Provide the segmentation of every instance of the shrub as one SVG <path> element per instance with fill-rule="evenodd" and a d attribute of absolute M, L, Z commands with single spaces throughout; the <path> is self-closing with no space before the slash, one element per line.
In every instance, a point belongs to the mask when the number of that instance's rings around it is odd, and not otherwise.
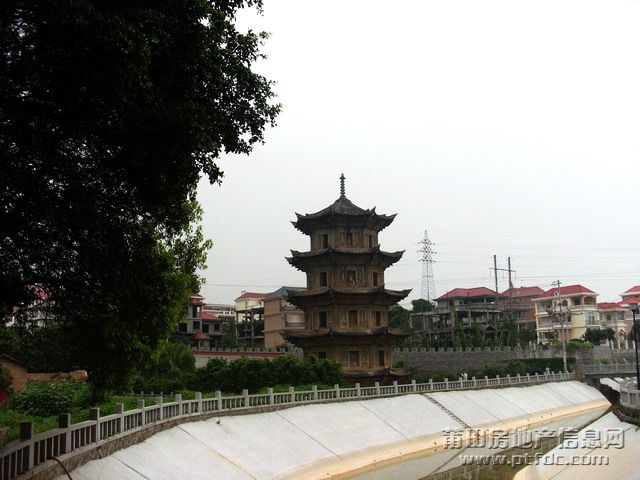
<path fill-rule="evenodd" d="M 25 391 L 14 394 L 10 404 L 12 408 L 21 413 L 34 416 L 45 417 L 59 414 L 69 412 L 73 407 L 84 406 L 88 405 L 90 396 L 89 387 L 74 381 L 69 380 L 58 382 L 36 382 L 30 383 Z"/>
<path fill-rule="evenodd" d="M 11 387 L 13 379 L 9 371 L 2 365 L 0 365 L 0 390 L 7 390 Z"/>

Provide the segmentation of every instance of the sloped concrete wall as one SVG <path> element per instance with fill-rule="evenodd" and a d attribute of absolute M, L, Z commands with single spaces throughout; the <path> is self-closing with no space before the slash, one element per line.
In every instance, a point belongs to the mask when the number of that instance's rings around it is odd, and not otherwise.
<path fill-rule="evenodd" d="M 442 440 L 442 430 L 464 427 L 456 418 L 471 426 L 505 424 L 526 416 L 528 422 L 543 418 L 552 409 L 572 408 L 576 410 L 609 405 L 599 392 L 578 382 L 561 382 L 527 387 L 408 395 L 383 399 L 303 406 L 262 414 L 223 417 L 219 419 L 188 423 L 160 433 L 137 445 L 121 450 L 106 458 L 90 462 L 74 471 L 73 478 L 79 480 L 100 478 L 119 479 L 137 479 L 211 478 L 232 479 L 317 478 L 321 468 L 323 476 L 340 471 L 358 468 L 385 457 L 426 449 Z"/>

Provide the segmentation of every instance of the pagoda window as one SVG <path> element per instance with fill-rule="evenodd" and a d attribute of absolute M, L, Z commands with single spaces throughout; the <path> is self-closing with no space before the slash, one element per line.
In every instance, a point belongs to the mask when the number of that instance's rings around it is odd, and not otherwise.
<path fill-rule="evenodd" d="M 328 284 L 328 272 L 320 272 L 319 275 L 319 285 L 323 287 L 326 287 Z"/>
<path fill-rule="evenodd" d="M 379 350 L 378 355 L 378 360 L 379 366 L 385 366 L 385 354 L 384 350 Z"/>
<path fill-rule="evenodd" d="M 318 313 L 319 323 L 319 328 L 327 328 L 327 313 L 326 311 L 322 311 Z"/>
<path fill-rule="evenodd" d="M 318 352 L 318 359 L 327 359 L 327 352 L 323 352 L 325 351 L 322 352 Z"/>
<path fill-rule="evenodd" d="M 354 285 L 357 283 L 356 278 L 356 271 L 354 270 L 347 270 L 347 283 L 353 285 Z"/>
<path fill-rule="evenodd" d="M 380 311 L 376 311 L 374 312 L 375 318 L 375 324 L 378 328 L 379 327 L 382 325 L 382 312 Z"/>
<path fill-rule="evenodd" d="M 328 248 L 329 245 L 329 241 L 328 234 L 322 234 L 321 237 L 321 248 L 325 249 Z"/>
<path fill-rule="evenodd" d="M 372 273 L 373 281 L 373 286 L 378 286 L 380 282 L 379 278 L 380 276 L 381 275 L 377 272 L 374 272 Z"/>
<path fill-rule="evenodd" d="M 346 235 L 346 241 L 347 245 L 353 245 L 353 233 L 351 232 L 347 232 Z"/>
<path fill-rule="evenodd" d="M 349 351 L 349 366 L 352 367 L 359 367 L 360 365 L 360 352 L 356 350 L 357 351 Z"/>
<path fill-rule="evenodd" d="M 368 243 L 369 248 L 373 248 L 375 244 L 374 243 L 374 236 L 370 234 L 368 236 Z"/>
<path fill-rule="evenodd" d="M 358 311 L 352 310 L 348 312 L 348 326 L 351 327 L 357 327 L 358 325 Z"/>

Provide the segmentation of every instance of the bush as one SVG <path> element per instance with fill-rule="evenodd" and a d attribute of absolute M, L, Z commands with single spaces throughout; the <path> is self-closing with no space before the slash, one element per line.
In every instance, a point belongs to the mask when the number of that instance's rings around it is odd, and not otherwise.
<path fill-rule="evenodd" d="M 21 413 L 33 416 L 46 417 L 68 412 L 75 407 L 88 405 L 90 396 L 89 386 L 74 381 L 68 380 L 59 382 L 35 382 L 28 384 L 27 389 L 23 392 L 16 393 L 11 400 L 11 408 Z"/>
<path fill-rule="evenodd" d="M 318 359 L 314 356 L 305 357 L 303 362 L 292 356 L 283 356 L 272 360 L 243 358 L 230 362 L 220 359 L 211 359 L 204 368 L 199 369 L 193 376 L 189 384 L 189 388 L 203 392 L 217 390 L 240 393 L 244 388 L 253 393 L 263 388 L 281 385 L 295 386 L 313 384 L 331 385 L 340 383 L 342 379 L 341 368 L 337 363 Z"/>
<path fill-rule="evenodd" d="M 9 371 L 2 365 L 0 365 L 0 391 L 3 390 L 7 390 L 11 387 L 13 379 Z"/>

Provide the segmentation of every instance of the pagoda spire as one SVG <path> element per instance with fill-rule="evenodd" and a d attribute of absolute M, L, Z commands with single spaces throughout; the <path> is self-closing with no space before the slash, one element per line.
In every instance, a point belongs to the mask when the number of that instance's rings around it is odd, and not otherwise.
<path fill-rule="evenodd" d="M 340 196 L 341 198 L 345 198 L 345 177 L 343 173 L 341 173 L 340 180 Z"/>

